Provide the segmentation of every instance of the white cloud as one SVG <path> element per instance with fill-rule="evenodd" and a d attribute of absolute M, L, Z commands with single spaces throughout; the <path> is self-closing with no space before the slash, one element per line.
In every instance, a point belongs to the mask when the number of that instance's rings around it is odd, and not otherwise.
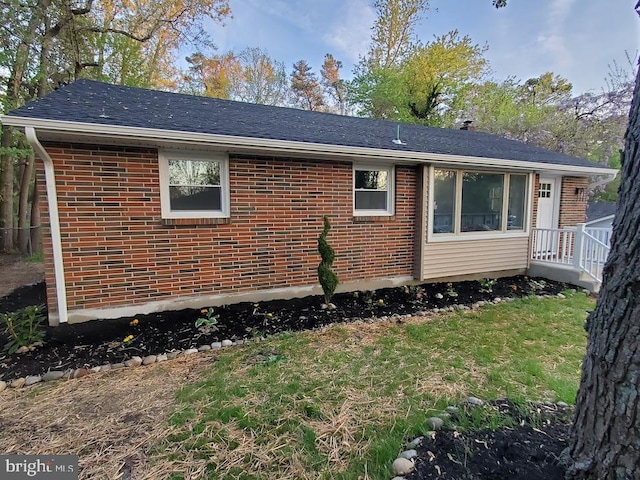
<path fill-rule="evenodd" d="M 342 56 L 346 59 L 354 63 L 358 61 L 359 57 L 367 52 L 371 36 L 371 27 L 375 20 L 375 12 L 366 0 L 348 0 L 342 3 L 342 8 L 335 12 L 336 20 L 328 27 L 328 31 L 323 36 L 323 41 L 330 45 L 336 49 L 336 57 L 340 58 Z"/>
<path fill-rule="evenodd" d="M 542 52 L 547 54 L 550 61 L 550 67 L 555 70 L 568 67 L 573 63 L 574 56 L 567 45 L 567 24 L 575 4 L 577 0 L 554 0 L 548 10 L 547 27 L 537 38 L 537 43 Z"/>

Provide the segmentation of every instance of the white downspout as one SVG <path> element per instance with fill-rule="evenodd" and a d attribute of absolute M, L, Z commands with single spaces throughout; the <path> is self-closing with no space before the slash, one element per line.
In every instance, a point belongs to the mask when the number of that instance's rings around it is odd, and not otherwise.
<path fill-rule="evenodd" d="M 51 234 L 55 276 L 56 289 L 56 293 L 58 308 L 59 322 L 64 323 L 68 322 L 67 301 L 60 228 L 58 206 L 55 178 L 53 161 L 38 139 L 34 127 L 25 127 L 25 132 L 27 139 L 37 155 L 41 158 L 44 164 L 45 175 Z"/>

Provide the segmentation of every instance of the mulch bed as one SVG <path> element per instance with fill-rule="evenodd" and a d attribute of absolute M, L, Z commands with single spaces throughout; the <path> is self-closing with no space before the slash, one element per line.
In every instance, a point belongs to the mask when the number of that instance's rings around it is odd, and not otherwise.
<path fill-rule="evenodd" d="M 481 301 L 490 301 L 496 298 L 519 297 L 534 294 L 556 294 L 568 287 L 564 284 L 521 276 L 500 279 L 493 285 L 491 292 L 482 291 L 481 285 L 474 280 L 449 284 L 439 283 L 422 285 L 423 291 L 402 287 L 335 295 L 333 301 L 338 308 L 334 310 L 321 310 L 321 296 L 254 303 L 244 303 L 214 308 L 218 319 L 215 331 L 204 334 L 195 327 L 196 319 L 203 316 L 199 310 L 187 309 L 109 320 L 96 320 L 78 324 L 63 324 L 57 327 L 47 327 L 45 344 L 31 352 L 10 355 L 5 352 L 0 353 L 0 379 L 5 381 L 28 375 L 39 375 L 49 370 L 64 370 L 122 362 L 134 356 L 144 356 L 194 348 L 226 339 L 234 341 L 266 336 L 285 331 L 297 331 L 318 328 L 334 323 L 347 322 L 358 319 L 410 314 L 436 308 L 441 309 L 456 305 L 469 305 Z M 24 306 L 45 303 L 45 284 L 21 287 L 0 300 L 0 313 L 14 311 Z M 122 340 L 132 334 L 134 339 L 127 345 Z M 130 323 L 134 318 L 139 321 L 134 327 Z M 0 335 L 0 345 L 7 341 Z"/>
<path fill-rule="evenodd" d="M 453 429 L 437 432 L 434 438 L 426 438 L 419 448 L 415 472 L 406 476 L 406 480 L 565 480 L 565 468 L 559 460 L 563 451 L 568 445 L 568 441 L 572 411 L 569 407 L 547 404 L 531 405 L 527 411 L 507 400 L 503 399 L 490 402 L 489 408 L 494 408 L 513 422 L 513 426 L 508 426 L 495 430 L 478 430 L 462 432 Z"/>

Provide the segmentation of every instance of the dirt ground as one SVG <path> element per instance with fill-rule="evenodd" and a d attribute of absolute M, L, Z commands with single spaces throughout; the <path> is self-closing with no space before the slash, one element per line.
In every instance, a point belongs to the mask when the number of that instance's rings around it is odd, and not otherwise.
<path fill-rule="evenodd" d="M 18 287 L 35 284 L 44 281 L 44 267 L 42 263 L 32 261 L 20 255 L 14 255 L 0 254 L 0 298 L 6 296 Z"/>

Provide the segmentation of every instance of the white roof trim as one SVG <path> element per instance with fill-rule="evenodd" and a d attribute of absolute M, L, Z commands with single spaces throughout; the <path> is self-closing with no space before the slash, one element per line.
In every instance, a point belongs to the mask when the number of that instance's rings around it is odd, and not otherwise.
<path fill-rule="evenodd" d="M 399 163 L 430 163 L 435 162 L 454 165 L 465 165 L 517 169 L 529 171 L 544 170 L 580 175 L 599 175 L 616 173 L 617 170 L 606 167 L 585 167 L 536 162 L 445 154 L 427 153 L 403 150 L 396 150 L 312 143 L 306 142 L 248 137 L 134 127 L 41 119 L 3 115 L 0 121 L 9 126 L 38 128 L 42 132 L 91 137 L 116 137 L 120 139 L 141 140 L 152 140 L 163 144 L 172 143 L 186 145 L 209 145 L 234 150 L 267 152 L 281 154 L 300 154 L 317 157 L 353 157 L 364 158 L 368 161 L 393 161 Z"/>
<path fill-rule="evenodd" d="M 606 216 L 597 218 L 588 222 L 585 222 L 586 227 L 587 226 L 604 221 L 608 220 L 612 220 L 612 222 L 616 214 L 614 214 Z"/>

